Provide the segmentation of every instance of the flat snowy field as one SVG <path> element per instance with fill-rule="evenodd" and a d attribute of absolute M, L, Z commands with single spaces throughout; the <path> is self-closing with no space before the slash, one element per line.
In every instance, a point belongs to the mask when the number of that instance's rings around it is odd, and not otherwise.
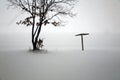
<path fill-rule="evenodd" d="M 120 44 L 119 42 L 120 40 L 118 36 L 108 36 L 106 37 L 100 36 L 97 38 L 94 36 L 90 36 L 84 38 L 85 44 L 85 51 L 81 51 L 81 46 L 80 39 L 76 37 L 70 37 L 71 35 L 67 37 L 61 36 L 59 34 L 59 38 L 57 35 L 58 38 L 50 36 L 47 36 L 44 41 L 45 41 L 45 46 L 43 51 L 39 52 L 34 52 L 34 53 L 29 51 L 29 48 L 31 48 L 30 41 L 30 37 L 28 37 L 28 35 L 21 36 L 9 35 L 1 35 L 0 42 L 0 80 L 120 80 Z"/>

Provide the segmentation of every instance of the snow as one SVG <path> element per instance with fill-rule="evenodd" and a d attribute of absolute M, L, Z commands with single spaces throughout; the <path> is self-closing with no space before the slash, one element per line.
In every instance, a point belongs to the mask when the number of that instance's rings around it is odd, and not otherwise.
<path fill-rule="evenodd" d="M 49 37 L 45 39 L 46 41 L 45 45 L 49 43 L 50 44 L 45 46 L 43 51 L 39 52 L 33 52 L 29 51 L 30 36 L 29 38 L 26 34 L 25 36 L 17 36 L 17 37 L 21 37 L 15 40 L 11 39 L 10 34 L 9 37 L 4 36 L 0 36 L 3 37 L 0 39 L 1 43 L 0 48 L 0 80 L 120 80 L 120 53 L 119 44 L 115 43 L 114 44 L 107 41 L 106 44 L 98 46 L 97 39 L 100 43 L 100 40 L 95 38 L 90 40 L 89 37 L 87 38 L 87 35 L 85 38 L 85 47 L 86 45 L 85 51 L 81 51 L 80 43 L 79 45 L 77 41 L 77 40 L 80 41 L 80 39 L 75 38 L 71 37 L 72 41 L 69 40 L 70 44 L 68 45 L 67 40 L 69 38 L 63 38 L 63 40 L 66 40 L 64 44 L 61 41 L 58 43 L 51 43 L 52 37 L 48 36 Z M 113 41 L 112 38 L 108 37 L 110 38 L 104 38 L 105 40 L 110 39 Z M 118 38 L 114 38 L 116 41 L 120 39 Z M 8 40 L 4 41 L 7 37 Z M 48 38 L 50 40 L 47 42 Z M 6 41 L 10 41 L 6 43 L 5 44 Z M 74 43 L 70 43 L 73 41 L 74 41 Z M 15 43 L 12 45 L 13 41 Z M 59 41 L 58 37 L 56 40 L 58 40 Z M 92 41 L 93 40 L 95 40 L 93 43 Z M 93 44 L 95 45 L 92 45 L 90 44 L 94 43 Z M 24 37 L 26 36 L 28 37 L 26 38 Z M 22 44 L 22 42 L 23 42 L 25 44 Z M 87 42 L 91 42 L 91 43 L 87 43 Z M 14 38 L 15 39 L 15 36 L 13 36 Z M 87 39 L 89 40 L 89 41 L 87 41 Z M 24 42 L 22 41 L 26 41 L 26 42 Z M 28 40 L 28 43 L 27 41 L 26 40 Z M 90 46 L 92 47 L 91 49 Z M 99 48 L 102 47 L 104 48 Z"/>

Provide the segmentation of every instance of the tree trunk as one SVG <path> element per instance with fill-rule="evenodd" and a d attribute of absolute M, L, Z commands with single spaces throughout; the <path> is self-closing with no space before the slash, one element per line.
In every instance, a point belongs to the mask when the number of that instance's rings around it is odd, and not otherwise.
<path fill-rule="evenodd" d="M 33 51 L 37 50 L 37 45 L 36 47 L 37 43 L 35 43 L 35 36 L 34 32 L 35 24 L 35 16 L 33 14 L 32 18 L 33 16 L 33 20 L 32 29 L 32 41 Z"/>
<path fill-rule="evenodd" d="M 37 42 L 41 31 L 42 23 L 38 29 L 38 32 L 37 33 L 35 38 L 34 36 L 35 40 L 33 48 L 34 52 L 35 50 L 39 50 L 39 48 L 37 46 Z"/>
<path fill-rule="evenodd" d="M 42 23 L 41 23 L 38 29 L 38 31 L 35 36 L 34 32 L 34 28 L 32 28 L 32 41 L 33 51 L 39 50 L 39 48 L 37 46 L 37 42 L 41 31 Z M 33 25 L 33 27 L 34 27 L 34 26 Z"/>
<path fill-rule="evenodd" d="M 35 43 L 31 44 L 33 45 L 33 51 L 40 50 L 37 48 L 37 44 Z"/>
<path fill-rule="evenodd" d="M 39 48 L 37 46 L 38 39 L 41 31 L 42 23 L 43 19 L 41 20 L 40 18 L 40 23 L 39 28 L 35 28 L 39 31 L 35 32 L 34 33 L 35 23 L 35 16 L 33 16 L 33 20 L 32 31 L 32 41 L 33 51 L 39 50 Z"/>

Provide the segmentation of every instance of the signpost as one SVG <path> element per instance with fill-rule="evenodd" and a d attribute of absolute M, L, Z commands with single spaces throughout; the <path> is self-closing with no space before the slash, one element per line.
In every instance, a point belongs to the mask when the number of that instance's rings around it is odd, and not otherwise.
<path fill-rule="evenodd" d="M 82 34 L 78 34 L 74 36 L 81 36 L 81 41 L 82 47 L 82 51 L 84 51 L 84 47 L 83 36 L 85 35 L 89 35 L 89 33 L 80 33 Z"/>

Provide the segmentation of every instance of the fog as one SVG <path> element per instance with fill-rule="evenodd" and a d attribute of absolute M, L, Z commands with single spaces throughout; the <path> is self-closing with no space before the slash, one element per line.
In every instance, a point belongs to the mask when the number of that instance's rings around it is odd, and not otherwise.
<path fill-rule="evenodd" d="M 120 1 L 118 0 L 78 0 L 78 1 L 75 5 L 73 12 L 76 13 L 76 16 L 72 18 L 66 17 L 62 20 L 64 20 L 65 18 L 66 24 L 64 27 L 54 28 L 54 27 L 50 25 L 51 26 L 46 26 L 43 30 L 48 33 L 48 32 L 52 33 L 51 32 L 59 33 L 57 32 L 64 33 L 72 32 L 77 33 L 83 32 L 98 33 L 119 33 L 120 27 L 119 28 L 120 24 L 119 22 L 120 20 Z M 14 8 L 8 8 L 8 4 L 10 4 L 5 0 L 0 0 L 0 18 L 1 16 L 0 22 L 1 26 L 0 27 L 0 33 L 3 32 L 7 33 L 6 32 L 6 31 L 12 33 L 16 32 L 19 33 L 28 32 L 31 30 L 28 28 L 24 27 L 24 25 L 19 25 L 19 26 L 15 24 L 17 20 L 18 21 L 20 20 L 24 17 L 28 15 L 20 11 L 20 9 Z"/>
<path fill-rule="evenodd" d="M 57 34 L 51 33 L 47 34 L 47 33 L 45 34 L 41 34 L 40 38 L 41 37 L 43 39 L 44 43 L 43 42 L 44 46 L 43 48 L 49 50 L 72 50 L 70 49 L 77 50 L 81 50 L 81 37 L 79 36 L 76 37 L 74 34 L 69 34 L 71 33 L 66 34 L 56 33 Z M 119 34 L 97 34 L 91 33 L 89 35 L 85 36 L 84 37 L 84 42 L 85 50 L 110 50 L 119 49 L 120 47 L 120 45 L 119 40 L 120 42 Z M 31 34 L 29 33 L 20 33 L 16 34 L 10 33 L 12 34 L 1 34 L 0 36 L 1 36 L 0 40 L 1 44 L 0 47 L 1 48 L 0 50 L 8 50 L 6 49 L 11 50 L 20 49 L 24 49 L 29 50 L 27 49 L 32 49 L 31 38 Z"/>

